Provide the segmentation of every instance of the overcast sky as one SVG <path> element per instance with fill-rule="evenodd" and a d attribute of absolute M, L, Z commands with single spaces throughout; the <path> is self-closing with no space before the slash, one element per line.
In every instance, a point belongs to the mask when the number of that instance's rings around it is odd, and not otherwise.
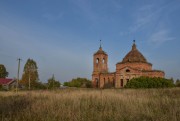
<path fill-rule="evenodd" d="M 56 79 L 62 82 L 71 80 L 72 78 L 83 77 L 91 79 L 91 76 L 93 68 L 93 54 L 99 49 L 99 41 L 101 38 L 103 50 L 107 52 L 109 56 L 109 71 L 114 72 L 116 63 L 122 61 L 123 57 L 130 51 L 134 39 L 135 39 L 138 50 L 145 56 L 148 61 L 153 64 L 153 69 L 164 70 L 168 79 L 172 77 L 175 79 L 180 78 L 180 0 L 0 0 L 0 64 L 4 64 L 9 74 L 9 78 L 17 77 L 17 69 L 18 63 L 17 58 L 22 58 L 21 64 L 20 77 L 22 76 L 23 68 L 28 58 L 35 60 L 37 64 L 40 80 L 44 82 L 54 74 Z"/>

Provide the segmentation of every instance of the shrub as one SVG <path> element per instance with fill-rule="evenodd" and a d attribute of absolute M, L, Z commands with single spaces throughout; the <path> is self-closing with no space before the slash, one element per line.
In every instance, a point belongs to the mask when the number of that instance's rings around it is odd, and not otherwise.
<path fill-rule="evenodd" d="M 125 88 L 159 88 L 172 87 L 174 86 L 173 82 L 169 79 L 162 78 L 156 77 L 151 78 L 153 77 L 140 77 L 138 78 L 134 78 L 129 81 L 126 85 Z"/>
<path fill-rule="evenodd" d="M 84 87 L 91 88 L 92 86 L 92 82 L 89 80 L 85 78 L 81 78 L 77 77 L 79 78 L 73 79 L 69 82 L 64 82 L 64 86 L 75 87 Z"/>
<path fill-rule="evenodd" d="M 180 80 L 178 78 L 176 81 L 176 87 L 180 87 Z"/>

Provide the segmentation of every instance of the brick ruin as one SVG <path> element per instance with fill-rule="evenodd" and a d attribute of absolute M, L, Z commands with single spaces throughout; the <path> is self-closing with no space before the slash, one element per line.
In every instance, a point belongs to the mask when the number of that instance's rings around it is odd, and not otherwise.
<path fill-rule="evenodd" d="M 152 70 L 152 64 L 148 62 L 144 56 L 139 51 L 136 46 L 135 42 L 134 40 L 131 51 L 124 57 L 122 61 L 117 63 L 116 66 L 116 71 L 114 72 L 109 72 L 108 69 L 108 54 L 102 49 L 101 44 L 99 49 L 93 56 L 93 68 L 92 79 L 93 87 L 100 88 L 108 87 L 109 86 L 117 88 L 123 88 L 130 79 L 139 77 L 143 76 L 150 77 L 159 77 L 164 78 L 165 74 L 163 71 L 157 70 Z"/>

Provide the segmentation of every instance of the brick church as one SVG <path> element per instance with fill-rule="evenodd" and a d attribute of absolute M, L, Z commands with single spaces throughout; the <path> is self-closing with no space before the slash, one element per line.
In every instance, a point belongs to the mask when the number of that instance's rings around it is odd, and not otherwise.
<path fill-rule="evenodd" d="M 152 70 L 152 64 L 147 61 L 146 59 L 137 48 L 134 39 L 134 42 L 132 46 L 132 48 L 128 54 L 124 57 L 122 61 L 117 63 L 116 66 L 116 71 L 114 72 L 109 72 L 108 69 L 108 55 L 102 48 L 100 44 L 99 50 L 93 55 L 93 67 L 92 80 L 93 86 L 99 88 L 103 88 L 109 85 L 110 85 L 116 88 L 121 88 L 125 86 L 126 84 L 130 79 L 142 76 L 151 77 L 160 77 L 164 78 L 165 74 L 163 71 L 157 70 Z"/>

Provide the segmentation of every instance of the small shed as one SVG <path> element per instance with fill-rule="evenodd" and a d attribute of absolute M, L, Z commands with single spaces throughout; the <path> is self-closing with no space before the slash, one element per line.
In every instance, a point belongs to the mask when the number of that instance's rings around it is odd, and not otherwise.
<path fill-rule="evenodd" d="M 15 79 L 5 78 L 0 78 L 0 85 L 2 85 L 2 88 L 6 90 L 8 90 L 12 89 L 16 87 L 16 80 Z"/>

